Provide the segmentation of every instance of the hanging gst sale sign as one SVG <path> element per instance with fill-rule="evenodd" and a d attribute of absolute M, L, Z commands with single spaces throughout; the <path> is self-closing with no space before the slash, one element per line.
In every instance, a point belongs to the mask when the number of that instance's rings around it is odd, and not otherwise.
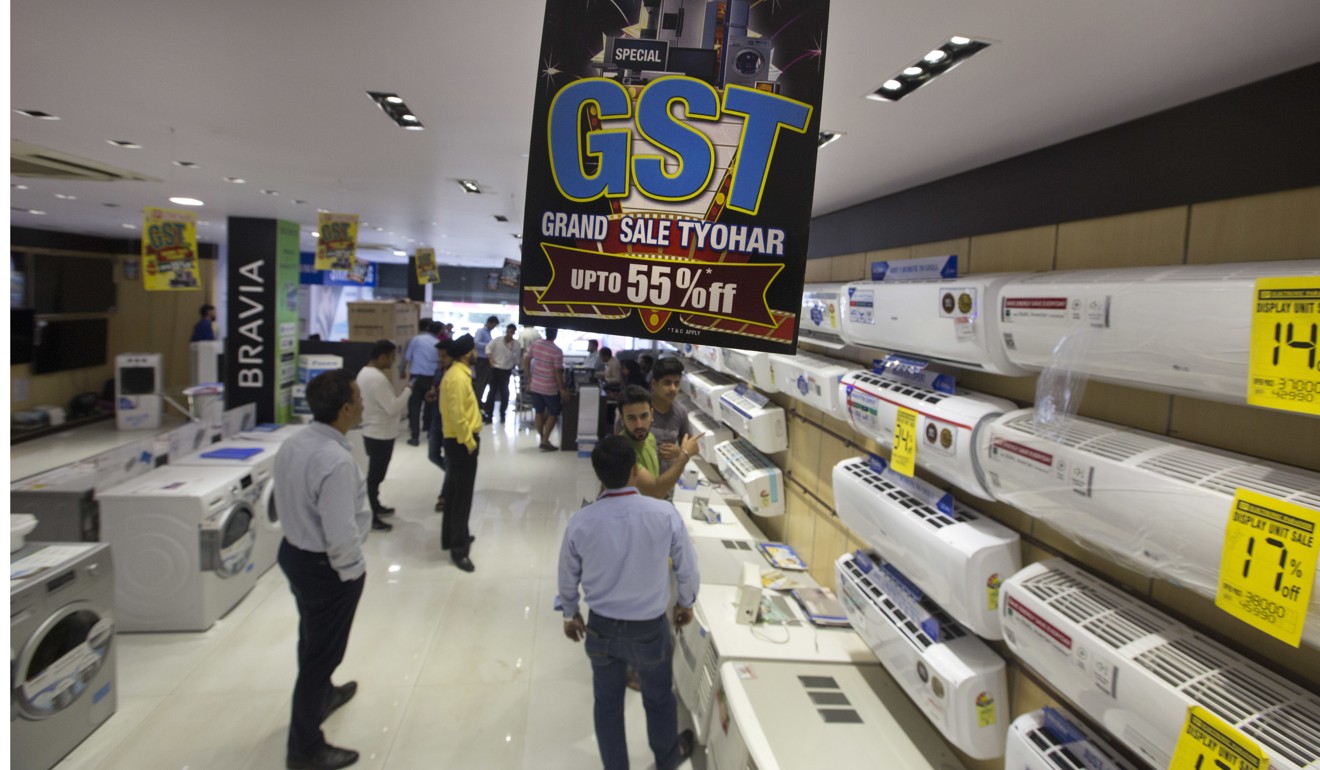
<path fill-rule="evenodd" d="M 356 243 L 358 231 L 358 214 L 320 213 L 318 217 L 318 241 L 314 269 L 351 271 L 355 270 L 356 254 Z"/>
<path fill-rule="evenodd" d="M 418 247 L 415 252 L 415 259 L 417 283 L 423 285 L 440 282 L 435 256 L 435 249 Z"/>
<path fill-rule="evenodd" d="M 814 184 L 829 0 L 666 0 L 660 3 L 584 3 L 579 0 L 547 0 L 534 109 L 524 224 L 520 320 L 525 323 L 637 337 L 792 353 L 796 341 Z"/>
<path fill-rule="evenodd" d="M 194 212 L 148 207 L 143 210 L 143 236 L 141 240 L 144 288 L 149 291 L 174 290 L 200 290 L 196 232 L 196 216 Z"/>

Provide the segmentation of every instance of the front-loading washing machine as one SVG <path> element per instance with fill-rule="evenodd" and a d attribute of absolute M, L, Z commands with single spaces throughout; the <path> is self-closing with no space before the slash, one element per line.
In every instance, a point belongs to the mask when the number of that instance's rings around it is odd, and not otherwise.
<path fill-rule="evenodd" d="M 252 474 L 254 492 L 255 540 L 252 557 L 255 572 L 259 578 L 276 563 L 280 544 L 283 535 L 273 494 L 274 488 L 273 469 L 275 456 L 281 444 L 270 442 L 258 442 L 231 439 L 212 444 L 201 451 L 172 462 L 172 465 L 194 467 L 225 467 L 248 468 Z"/>
<path fill-rule="evenodd" d="M 113 607 L 114 595 L 114 568 L 109 545 L 93 543 L 29 543 L 11 555 L 11 766 L 23 770 L 46 770 L 56 764 L 116 711 L 117 697 Z"/>
<path fill-rule="evenodd" d="M 251 469 L 238 467 L 202 468 L 169 464 L 99 494 L 103 541 L 113 545 L 116 556 L 115 607 L 119 631 L 201 631 L 207 629 L 239 603 L 253 587 L 257 577 L 252 558 L 256 532 L 255 489 Z"/>

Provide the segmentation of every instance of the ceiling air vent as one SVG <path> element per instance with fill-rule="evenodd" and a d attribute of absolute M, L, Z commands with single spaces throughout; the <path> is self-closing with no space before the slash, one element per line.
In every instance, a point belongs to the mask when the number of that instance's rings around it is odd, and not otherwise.
<path fill-rule="evenodd" d="M 11 140 L 11 174 L 18 177 L 92 181 L 162 181 L 147 176 L 96 161 L 67 154 L 16 140 Z"/>

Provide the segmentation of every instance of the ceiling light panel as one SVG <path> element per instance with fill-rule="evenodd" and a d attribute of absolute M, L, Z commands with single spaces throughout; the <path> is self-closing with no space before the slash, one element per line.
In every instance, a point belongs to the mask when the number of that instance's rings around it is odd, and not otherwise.
<path fill-rule="evenodd" d="M 45 120 L 61 120 L 58 116 L 37 110 L 32 110 L 14 109 L 14 112 L 29 117 Z"/>
<path fill-rule="evenodd" d="M 888 79 L 878 88 L 866 96 L 870 100 L 896 102 L 903 98 L 937 77 L 948 72 L 972 56 L 989 47 L 990 43 L 961 36 L 953 36 L 946 43 L 924 55 L 922 59 L 902 69 L 899 73 Z"/>
<path fill-rule="evenodd" d="M 417 116 L 407 105 L 401 97 L 394 93 L 367 91 L 368 95 L 386 115 L 399 126 L 409 130 L 422 130 L 424 126 Z"/>
<path fill-rule="evenodd" d="M 472 194 L 481 194 L 482 191 L 478 183 L 474 180 L 465 179 L 461 179 L 456 181 L 464 191 L 465 193 Z"/>
<path fill-rule="evenodd" d="M 141 149 L 143 145 L 127 140 L 107 140 L 107 143 L 117 147 L 129 149 Z"/>

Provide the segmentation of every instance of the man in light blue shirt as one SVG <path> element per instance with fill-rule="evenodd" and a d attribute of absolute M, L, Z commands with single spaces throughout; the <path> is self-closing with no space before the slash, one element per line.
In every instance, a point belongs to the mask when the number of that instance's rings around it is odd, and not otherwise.
<path fill-rule="evenodd" d="M 473 370 L 473 383 L 478 405 L 487 404 L 485 392 L 492 379 L 492 369 L 487 349 L 493 339 L 492 331 L 499 323 L 499 318 L 493 315 L 488 317 L 483 327 L 477 330 L 474 336 L 476 355 Z M 489 410 L 483 409 L 482 420 L 486 423 L 492 423 L 492 416 Z"/>
<path fill-rule="evenodd" d="M 413 446 L 419 445 L 421 430 L 429 431 L 432 416 L 429 410 L 422 410 L 424 397 L 438 368 L 438 355 L 435 347 L 441 324 L 431 321 L 420 321 L 419 326 L 419 333 L 410 340 L 404 351 L 404 358 L 412 391 L 408 406 L 408 416 L 410 436 L 408 443 Z"/>
<path fill-rule="evenodd" d="M 592 452 L 592 465 L 605 490 L 596 501 L 577 512 L 569 523 L 560 552 L 558 605 L 563 614 L 565 635 L 574 642 L 583 640 L 593 668 L 595 734 L 605 770 L 626 770 L 629 766 L 623 710 L 628 668 L 635 668 L 640 679 L 650 743 L 658 770 L 674 770 L 692 753 L 692 731 L 677 732 L 677 703 L 672 692 L 672 635 L 666 612 L 669 605 L 671 564 L 677 580 L 677 600 L 673 611 L 676 628 L 689 624 L 700 581 L 693 546 L 678 512 L 671 503 L 638 494 L 636 454 L 627 439 L 618 435 L 603 438 Z M 585 623 L 579 610 L 579 588 L 591 611 Z"/>

